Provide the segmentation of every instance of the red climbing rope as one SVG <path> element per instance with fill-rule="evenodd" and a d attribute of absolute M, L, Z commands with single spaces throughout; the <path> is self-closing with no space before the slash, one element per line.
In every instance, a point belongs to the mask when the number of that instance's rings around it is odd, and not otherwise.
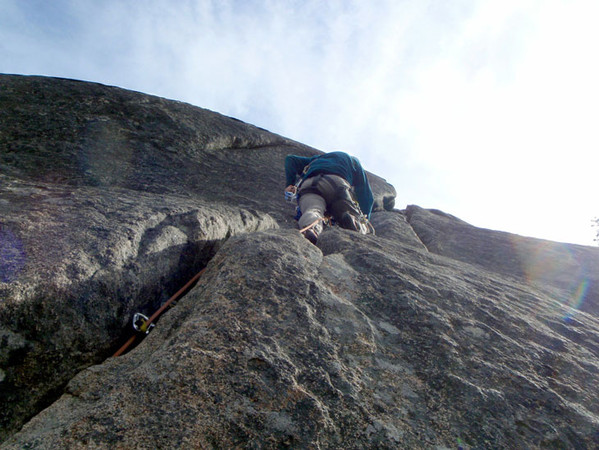
<path fill-rule="evenodd" d="M 316 220 L 305 228 L 299 230 L 300 233 L 303 233 L 308 230 L 312 228 L 317 225 L 320 221 L 325 221 L 328 219 L 325 217 L 323 217 Z"/>
<path fill-rule="evenodd" d="M 148 319 L 139 327 L 139 330 L 146 333 L 150 326 L 170 305 L 173 302 L 180 298 L 185 291 L 196 282 L 197 282 L 206 269 L 204 268 L 187 282 L 185 285 L 170 298 Z M 115 357 L 122 355 L 133 343 L 136 340 L 137 334 L 135 334 L 112 356 Z"/>

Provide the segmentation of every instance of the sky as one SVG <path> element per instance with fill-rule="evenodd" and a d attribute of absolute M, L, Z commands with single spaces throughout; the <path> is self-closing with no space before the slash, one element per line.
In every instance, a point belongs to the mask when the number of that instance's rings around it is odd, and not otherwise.
<path fill-rule="evenodd" d="M 342 150 L 358 157 L 364 168 L 388 180 L 397 190 L 396 208 L 412 204 L 445 211 L 475 226 L 561 242 L 595 245 L 592 219 L 599 216 L 597 172 L 599 157 L 599 26 L 599 1 L 595 0 L 195 0 L 52 0 L 0 0 L 0 73 L 56 76 L 98 82 L 183 101 L 243 120 L 324 151 Z"/>

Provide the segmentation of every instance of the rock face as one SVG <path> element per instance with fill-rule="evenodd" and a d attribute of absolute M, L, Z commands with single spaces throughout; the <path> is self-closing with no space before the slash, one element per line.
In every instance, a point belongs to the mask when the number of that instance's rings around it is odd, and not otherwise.
<path fill-rule="evenodd" d="M 135 311 L 150 313 L 211 259 L 224 241 L 233 235 L 269 229 L 294 227 L 293 208 L 282 201 L 284 184 L 283 161 L 288 153 L 312 155 L 318 151 L 239 121 L 189 105 L 96 84 L 36 77 L 0 76 L 0 235 L 1 239 L 0 292 L 0 439 L 15 431 L 23 422 L 53 401 L 77 372 L 108 357 L 123 335 Z M 379 208 L 393 199 L 396 191 L 377 176 L 371 177 Z"/>
<path fill-rule="evenodd" d="M 429 251 L 461 261 L 481 266 L 491 271 L 525 280 L 538 288 L 555 288 L 563 290 L 558 294 L 560 302 L 579 311 L 584 311 L 595 315 L 599 314 L 599 253 L 597 248 L 574 245 L 567 245 L 545 240 L 526 238 L 517 235 L 474 227 L 452 216 L 436 210 L 427 211 L 416 206 L 410 206 L 404 211 L 411 225 Z"/>
<path fill-rule="evenodd" d="M 382 179 L 369 174 L 377 202 L 372 220 L 378 235 L 366 236 L 335 228 L 327 229 L 315 247 L 297 233 L 292 208 L 282 201 L 284 156 L 290 153 L 312 155 L 316 150 L 230 118 L 192 106 L 95 84 L 35 77 L 0 76 L 0 299 L 0 392 L 3 448 L 524 448 L 594 448 L 599 446 L 599 307 L 598 290 L 599 249 L 554 243 L 475 228 L 449 215 L 411 205 L 404 211 L 392 210 L 395 190 Z M 109 357 L 123 340 L 134 311 L 150 313 L 204 265 L 207 269 L 197 285 L 162 316 L 154 330 L 135 348 L 120 358 Z"/>

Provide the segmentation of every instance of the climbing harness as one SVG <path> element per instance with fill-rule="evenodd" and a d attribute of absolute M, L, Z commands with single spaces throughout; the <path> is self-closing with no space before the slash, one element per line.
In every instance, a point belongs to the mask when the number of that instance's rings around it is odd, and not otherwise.
<path fill-rule="evenodd" d="M 301 175 L 298 176 L 296 181 L 294 185 L 295 187 L 295 192 L 294 192 L 292 197 L 288 201 L 292 201 L 298 199 L 298 194 L 301 184 L 308 178 L 307 174 L 311 166 L 314 161 L 310 162 L 312 163 L 306 165 L 303 170 Z M 286 194 L 286 198 L 288 198 L 287 196 Z"/>
<path fill-rule="evenodd" d="M 288 202 L 292 202 L 297 199 L 297 194 L 293 192 L 285 191 L 285 200 Z"/>
<path fill-rule="evenodd" d="M 310 166 L 311 165 L 308 165 L 304 167 L 304 169 L 302 175 L 297 178 L 295 185 L 294 183 L 295 190 L 294 192 L 286 191 L 285 192 L 285 200 L 290 203 L 298 200 L 298 194 L 300 186 L 305 179 L 306 174 Z"/>
<path fill-rule="evenodd" d="M 180 298 L 193 284 L 197 282 L 206 269 L 205 267 L 193 277 L 155 312 L 148 318 L 144 315 L 140 313 L 136 313 L 133 318 L 133 327 L 137 333 L 132 336 L 113 356 L 114 357 L 122 355 L 133 343 L 139 334 L 147 335 L 155 325 L 153 322 L 174 302 Z"/>

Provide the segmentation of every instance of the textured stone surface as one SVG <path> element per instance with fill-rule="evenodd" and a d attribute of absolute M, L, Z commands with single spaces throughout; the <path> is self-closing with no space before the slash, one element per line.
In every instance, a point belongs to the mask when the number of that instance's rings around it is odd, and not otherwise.
<path fill-rule="evenodd" d="M 364 236 L 338 229 L 326 229 L 316 248 L 294 231 L 293 209 L 282 201 L 284 155 L 291 153 L 313 155 L 315 150 L 247 124 L 196 107 L 101 85 L 48 78 L 0 76 L 0 392 L 3 448 L 529 448 L 596 448 L 599 444 L 599 323 L 596 297 L 599 249 L 559 244 L 475 228 L 448 214 L 412 206 L 403 211 L 391 211 L 395 190 L 377 176 L 369 175 L 378 204 L 372 219 L 378 235 Z M 154 330 L 130 352 L 119 358 L 109 357 L 126 334 L 133 311 L 152 312 L 199 269 L 208 266 L 199 283 L 159 320 Z"/>
<path fill-rule="evenodd" d="M 29 423 L 5 448 L 45 446 L 50 448 L 101 447 L 144 448 L 144 444 L 156 448 L 233 448 L 237 446 L 255 448 L 455 448 L 457 443 L 478 448 L 520 448 L 524 446 L 559 448 L 591 448 L 599 444 L 598 423 L 599 403 L 594 389 L 599 379 L 597 359 L 599 328 L 592 316 L 582 315 L 566 325 L 561 318 L 568 312 L 548 296 L 475 266 L 468 266 L 397 241 L 332 230 L 325 232 L 317 249 L 293 231 L 264 231 L 229 239 L 210 263 L 201 283 L 161 320 L 158 327 L 133 352 L 82 372 L 70 382 L 63 397 Z"/>
<path fill-rule="evenodd" d="M 408 221 L 416 234 L 429 251 L 465 262 L 482 266 L 489 270 L 516 277 L 540 288 L 547 287 L 559 288 L 563 291 L 559 296 L 561 302 L 576 309 L 599 315 L 599 252 L 597 248 L 530 238 L 508 233 L 474 227 L 459 219 L 437 210 L 428 210 L 412 205 L 407 208 L 405 212 Z"/>
<path fill-rule="evenodd" d="M 318 151 L 256 127 L 191 105 L 97 84 L 38 77 L 0 76 L 0 307 L 0 435 L 0 439 L 58 396 L 69 379 L 83 368 L 100 361 L 113 351 L 135 311 L 152 312 L 210 259 L 224 240 L 236 234 L 280 227 L 295 227 L 292 209 L 282 201 L 284 184 L 283 160 L 288 153 L 314 154 Z M 377 197 L 377 208 L 394 197 L 393 187 L 374 175 L 370 178 Z"/>

